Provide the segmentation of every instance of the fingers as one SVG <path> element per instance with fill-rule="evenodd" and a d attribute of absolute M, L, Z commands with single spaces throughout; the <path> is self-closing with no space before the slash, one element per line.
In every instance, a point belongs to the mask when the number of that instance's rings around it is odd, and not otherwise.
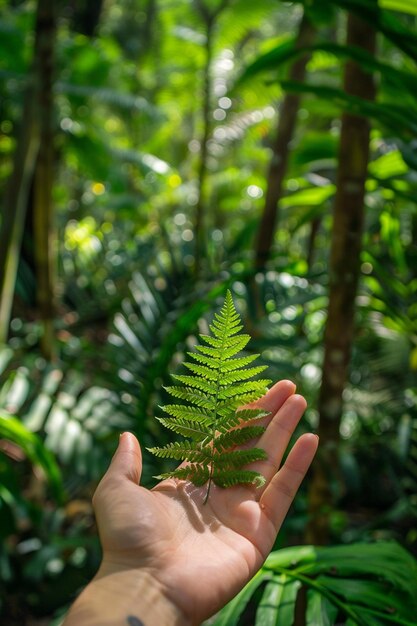
<path fill-rule="evenodd" d="M 296 387 L 294 383 L 288 380 L 282 380 L 273 385 L 263 397 L 248 406 L 255 408 L 256 406 L 272 413 L 276 413 L 290 395 L 294 394 Z"/>
<path fill-rule="evenodd" d="M 277 533 L 285 517 L 299 487 L 304 478 L 317 450 L 318 444 L 318 437 L 310 433 L 301 436 L 297 441 L 290 452 L 283 466 L 273 478 L 264 491 L 260 500 L 260 505 L 264 512 L 275 526 Z"/>
<path fill-rule="evenodd" d="M 295 393 L 296 387 L 294 383 L 288 380 L 283 380 L 278 382 L 262 397 L 256 401 L 249 404 L 241 408 L 259 408 L 269 412 L 269 415 L 259 419 L 254 420 L 253 423 L 257 425 L 267 426 L 274 416 L 289 397 Z M 258 445 L 255 441 L 250 445 Z"/>
<path fill-rule="evenodd" d="M 251 464 L 250 468 L 261 473 L 266 478 L 267 484 L 278 471 L 283 456 L 295 429 L 306 408 L 306 402 L 303 396 L 295 394 L 288 397 L 277 413 L 273 417 L 264 433 L 256 444 L 256 446 L 265 450 L 268 459 Z"/>
<path fill-rule="evenodd" d="M 120 436 L 119 445 L 114 455 L 109 468 L 106 474 L 115 477 L 124 477 L 130 480 L 136 484 L 139 484 L 142 470 L 142 457 L 140 445 L 136 437 L 132 433 L 126 432 Z"/>

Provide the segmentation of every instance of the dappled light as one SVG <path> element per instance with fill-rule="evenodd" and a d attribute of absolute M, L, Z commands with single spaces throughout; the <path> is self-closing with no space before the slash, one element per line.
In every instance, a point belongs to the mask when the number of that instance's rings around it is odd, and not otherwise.
<path fill-rule="evenodd" d="M 204 464 L 176 471 L 181 435 L 190 432 L 194 457 L 200 460 L 202 445 L 189 423 L 163 427 L 164 407 L 172 401 L 173 375 L 189 381 L 187 368 L 227 297 L 231 297 L 250 341 L 243 349 L 244 358 L 256 355 L 268 380 L 292 380 L 308 405 L 290 440 L 310 432 L 320 435 L 320 448 L 265 564 L 243 590 L 207 623 L 216 626 L 378 626 L 417 623 L 417 586 L 417 4 L 416 0 L 323 0 L 287 2 L 272 0 L 121 0 L 117 2 L 0 0 L 0 623 L 5 626 L 60 626 L 74 597 L 96 573 L 102 556 L 91 499 L 125 431 L 136 434 L 143 450 L 142 486 L 152 490 L 161 474 L 212 480 L 216 429 L 205 403 L 208 353 L 196 359 L 200 388 L 177 392 L 179 405 L 195 402 L 190 414 L 207 422 Z M 230 446 L 219 452 L 259 463 L 265 453 L 229 435 L 239 420 L 227 419 Z M 245 477 L 261 474 L 245 467 L 226 464 L 213 484 L 216 495 L 233 482 L 232 470 Z M 226 373 L 210 354 L 217 374 L 214 405 L 219 406 Z M 189 506 L 201 489 L 186 481 L 179 491 Z M 171 404 L 170 421 L 186 409 Z M 255 398 L 244 386 L 243 403 Z"/>

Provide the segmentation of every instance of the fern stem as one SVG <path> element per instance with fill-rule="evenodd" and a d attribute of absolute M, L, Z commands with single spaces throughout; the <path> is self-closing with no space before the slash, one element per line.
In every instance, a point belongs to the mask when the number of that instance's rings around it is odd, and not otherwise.
<path fill-rule="evenodd" d="M 219 364 L 217 372 L 216 391 L 213 410 L 213 421 L 211 435 L 212 447 L 211 452 L 210 471 L 209 475 L 207 491 L 204 499 L 203 504 L 206 504 L 209 496 L 213 477 L 214 469 L 214 449 L 215 451 L 214 443 L 216 431 L 217 411 L 219 391 L 220 391 L 220 385 L 221 367 L 223 360 L 223 353 L 225 346 L 226 336 L 226 332 L 223 332 L 222 343 L 220 350 Z M 230 310 L 228 310 L 225 325 L 227 329 L 228 324 L 230 317 Z"/>
<path fill-rule="evenodd" d="M 214 417 L 212 426 L 211 437 L 212 445 L 210 467 L 210 471 L 209 475 L 207 491 L 204 499 L 203 504 L 207 503 L 211 487 L 214 470 L 214 443 L 216 427 L 218 396 L 220 388 L 220 365 L 219 365 L 217 382 L 216 385 L 216 392 L 213 410 L 213 417 Z M 224 346 L 224 339 L 223 344 L 221 350 Z"/>

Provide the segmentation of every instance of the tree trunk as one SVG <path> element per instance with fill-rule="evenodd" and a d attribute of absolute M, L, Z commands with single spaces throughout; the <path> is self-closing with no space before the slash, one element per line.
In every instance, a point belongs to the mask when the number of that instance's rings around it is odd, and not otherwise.
<path fill-rule="evenodd" d="M 201 263 L 202 251 L 205 247 L 205 186 L 207 171 L 208 139 L 209 139 L 211 127 L 210 117 L 211 107 L 211 73 L 212 56 L 213 20 L 208 20 L 206 27 L 206 60 L 204 69 L 203 98 L 203 131 L 200 143 L 200 157 L 198 169 L 198 198 L 195 210 L 195 226 L 194 230 L 195 242 L 195 273 L 199 274 Z"/>
<path fill-rule="evenodd" d="M 206 57 L 203 78 L 203 108 L 202 112 L 203 122 L 203 130 L 200 142 L 200 157 L 197 176 L 198 182 L 198 198 L 195 210 L 194 235 L 194 270 L 196 275 L 200 273 L 202 255 L 205 248 L 206 223 L 205 206 L 205 197 L 207 170 L 208 142 L 211 130 L 211 94 L 212 90 L 211 71 L 213 52 L 213 40 L 215 25 L 220 15 L 227 6 L 230 0 L 222 0 L 214 10 L 210 10 L 210 3 L 205 4 L 204 0 L 195 0 L 196 7 L 205 23 L 206 31 Z"/>
<path fill-rule="evenodd" d="M 306 260 L 309 271 L 311 271 L 313 266 L 315 254 L 315 247 L 317 235 L 318 235 L 322 220 L 320 217 L 312 219 L 310 226 L 310 231 L 308 239 Z"/>
<path fill-rule="evenodd" d="M 96 0 L 92 3 L 91 0 L 75 0 L 72 5 L 72 12 L 73 10 L 71 29 L 76 32 L 83 34 L 90 38 L 95 35 L 100 20 L 100 16 L 103 8 L 103 0 Z"/>
<path fill-rule="evenodd" d="M 49 37 L 50 29 L 50 12 L 53 4 L 45 0 L 38 0 L 36 15 L 35 37 L 33 66 L 25 96 L 22 119 L 18 142 L 14 157 L 13 171 L 8 184 L 3 209 L 3 216 L 0 237 L 0 343 L 5 343 L 7 340 L 23 233 L 30 190 L 40 143 L 40 130 L 39 107 L 42 85 L 42 68 L 40 64 L 40 53 L 45 37 Z"/>
<path fill-rule="evenodd" d="M 318 432 L 321 442 L 319 455 L 315 463 L 309 497 L 311 518 L 307 534 L 307 541 L 317 544 L 326 544 L 329 538 L 329 516 L 335 502 L 338 480 L 338 451 L 340 439 L 340 425 L 343 407 L 343 393 L 347 380 L 354 330 L 355 301 L 360 270 L 360 258 L 365 208 L 364 199 L 368 165 L 370 125 L 368 120 L 345 112 L 342 116 L 336 195 L 335 200 L 329 270 L 329 306 L 324 338 L 324 365 L 318 407 L 320 419 Z M 372 76 L 350 60 L 345 67 L 344 88 L 347 93 L 369 100 L 375 100 L 375 89 Z M 363 22 L 357 15 L 348 15 L 347 45 L 362 48 L 374 56 L 376 44 L 376 33 L 370 24 Z"/>
<path fill-rule="evenodd" d="M 47 9 L 43 15 L 43 26 L 42 35 L 39 40 L 37 63 L 39 71 L 39 81 L 40 85 L 39 100 L 37 104 L 40 124 L 40 144 L 34 178 L 34 193 L 33 214 L 34 236 L 34 253 L 36 273 L 37 297 L 37 302 L 43 327 L 43 332 L 41 338 L 41 349 L 45 359 L 52 360 L 54 352 L 54 339 L 53 324 L 55 308 L 54 303 L 54 297 L 56 247 L 52 198 L 54 159 L 54 117 L 53 94 L 54 51 L 56 22 L 54 4 L 46 2 Z"/>
<path fill-rule="evenodd" d="M 273 242 L 278 219 L 278 204 L 282 194 L 283 181 L 286 174 L 290 150 L 290 143 L 293 137 L 301 99 L 301 95 L 286 93 L 279 114 L 278 128 L 275 141 L 272 147 L 273 152 L 267 177 L 267 187 L 264 208 L 258 233 L 255 254 L 255 270 L 262 270 L 269 258 Z M 312 44 L 317 30 L 305 14 L 301 20 L 295 46 L 300 49 Z M 307 63 L 310 56 L 306 55 L 296 60 L 291 67 L 288 78 L 293 81 L 303 82 L 305 76 Z"/>

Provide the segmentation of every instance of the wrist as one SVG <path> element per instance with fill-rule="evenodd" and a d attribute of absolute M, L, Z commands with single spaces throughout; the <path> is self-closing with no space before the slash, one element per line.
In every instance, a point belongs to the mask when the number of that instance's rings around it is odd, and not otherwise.
<path fill-rule="evenodd" d="M 159 581 L 149 572 L 144 569 L 128 568 L 121 568 L 113 563 L 109 563 L 104 560 L 94 578 L 80 595 L 68 614 L 63 626 L 117 626 L 152 626 L 156 624 L 160 626 L 189 626 L 191 623 L 174 602 L 168 597 Z"/>

